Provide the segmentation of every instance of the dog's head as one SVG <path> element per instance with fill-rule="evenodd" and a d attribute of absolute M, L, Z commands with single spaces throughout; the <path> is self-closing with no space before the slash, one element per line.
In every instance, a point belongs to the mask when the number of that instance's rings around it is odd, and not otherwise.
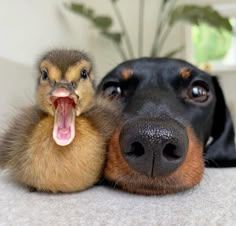
<path fill-rule="evenodd" d="M 143 194 L 163 194 L 176 192 L 190 188 L 199 183 L 203 175 L 204 167 L 204 162 L 209 166 L 221 167 L 236 166 L 236 153 L 234 139 L 234 131 L 232 121 L 224 100 L 223 94 L 216 78 L 184 61 L 164 58 L 155 59 L 143 58 L 122 63 L 109 73 L 101 82 L 98 88 L 98 93 L 115 101 L 123 103 L 123 115 L 119 126 L 115 131 L 109 144 L 107 162 L 104 172 L 105 177 L 116 185 L 128 191 Z"/>

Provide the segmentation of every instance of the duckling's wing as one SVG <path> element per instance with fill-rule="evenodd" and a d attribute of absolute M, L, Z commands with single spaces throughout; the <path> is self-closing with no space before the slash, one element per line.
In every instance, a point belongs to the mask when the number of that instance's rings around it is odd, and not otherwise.
<path fill-rule="evenodd" d="M 5 131 L 0 137 L 0 167 L 5 168 L 9 166 L 13 167 L 20 163 L 26 153 L 32 133 L 35 127 L 40 120 L 44 117 L 44 113 L 39 109 L 35 105 L 27 108 L 20 111 L 10 123 L 9 127 Z"/>

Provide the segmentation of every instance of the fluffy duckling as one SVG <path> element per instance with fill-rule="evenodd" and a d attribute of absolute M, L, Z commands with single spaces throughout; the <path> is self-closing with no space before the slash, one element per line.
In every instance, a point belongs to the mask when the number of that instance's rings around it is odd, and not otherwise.
<path fill-rule="evenodd" d="M 73 50 L 54 50 L 49 52 L 41 58 L 39 65 L 40 76 L 38 78 L 36 101 L 36 105 L 24 109 L 17 116 L 1 139 L 0 146 L 0 166 L 5 169 L 9 170 L 16 180 L 32 189 L 40 191 L 57 192 L 71 192 L 83 190 L 91 186 L 99 180 L 105 159 L 106 144 L 112 133 L 118 121 L 118 108 L 108 101 L 94 96 L 94 79 L 91 61 L 86 54 Z"/>

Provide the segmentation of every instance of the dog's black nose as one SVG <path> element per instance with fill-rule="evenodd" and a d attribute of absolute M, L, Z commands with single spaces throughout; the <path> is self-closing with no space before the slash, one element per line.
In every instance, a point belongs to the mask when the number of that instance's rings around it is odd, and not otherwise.
<path fill-rule="evenodd" d="M 120 136 L 120 144 L 123 157 L 131 168 L 138 172 L 152 177 L 161 176 L 169 174 L 177 169 L 182 163 L 185 158 L 187 152 L 188 146 L 188 137 L 185 128 L 180 124 L 173 120 L 169 119 L 164 121 L 154 120 L 133 120 L 125 124 L 121 131 Z"/>

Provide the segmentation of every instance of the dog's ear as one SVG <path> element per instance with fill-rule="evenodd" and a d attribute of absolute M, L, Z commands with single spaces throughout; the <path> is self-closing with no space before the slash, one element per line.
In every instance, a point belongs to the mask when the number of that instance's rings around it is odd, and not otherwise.
<path fill-rule="evenodd" d="M 236 167 L 236 157 L 235 136 L 234 129 L 232 119 L 229 110 L 226 105 L 223 93 L 218 81 L 216 77 L 212 77 L 215 90 L 216 98 L 216 104 L 214 112 L 213 125 L 211 133 L 213 140 L 211 144 L 209 144 L 205 151 L 206 166 L 211 167 Z"/>

